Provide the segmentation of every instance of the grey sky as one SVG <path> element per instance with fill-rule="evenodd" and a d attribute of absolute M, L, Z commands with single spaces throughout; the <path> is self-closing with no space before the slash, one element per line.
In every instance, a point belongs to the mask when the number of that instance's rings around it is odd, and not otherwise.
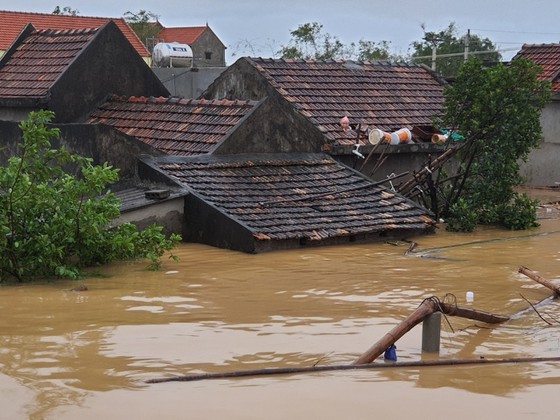
<path fill-rule="evenodd" d="M 406 54 L 411 42 L 421 40 L 423 33 L 420 24 L 425 24 L 428 31 L 441 31 L 451 22 L 455 22 L 461 34 L 470 29 L 472 33 L 489 38 L 501 49 L 509 50 L 502 53 L 505 59 L 511 58 L 523 43 L 545 43 L 560 42 L 560 28 L 556 25 L 560 14 L 560 0 L 474 0 L 464 1 L 446 0 L 348 0 L 344 1 L 322 0 L 284 0 L 280 1 L 252 0 L 171 0 L 155 2 L 151 0 L 125 0 L 119 1 L 95 0 L 34 0 L 0 0 L 0 9 L 47 13 L 52 12 L 56 6 L 68 6 L 79 11 L 81 16 L 122 17 L 126 11 L 138 12 L 143 9 L 159 15 L 161 23 L 166 27 L 183 26 L 200 26 L 207 22 L 228 48 L 228 65 L 243 55 L 270 57 L 290 40 L 290 31 L 307 22 L 317 22 L 323 25 L 323 31 L 337 37 L 344 43 L 357 42 L 361 39 L 372 41 L 389 40 L 392 52 Z M 252 48 L 241 47 L 247 42 Z"/>

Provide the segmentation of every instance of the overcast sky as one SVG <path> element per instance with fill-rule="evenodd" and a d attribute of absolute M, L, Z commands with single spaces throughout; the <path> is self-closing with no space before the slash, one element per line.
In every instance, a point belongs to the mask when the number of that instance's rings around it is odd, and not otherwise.
<path fill-rule="evenodd" d="M 425 25 L 427 31 L 440 31 L 446 28 L 450 22 L 455 22 L 461 35 L 470 29 L 471 33 L 490 38 L 502 52 L 504 59 L 510 59 L 523 43 L 560 43 L 560 28 L 557 23 L 560 16 L 560 0 L 359 0 L 334 1 L 330 0 L 160 0 L 62 0 L 58 1 L 42 0 L 0 0 L 0 9 L 32 12 L 51 13 L 57 5 L 61 7 L 68 6 L 79 11 L 80 16 L 122 17 L 127 11 L 136 12 L 146 10 L 158 15 L 161 23 L 167 27 L 209 25 L 227 47 L 227 63 L 230 64 L 243 55 L 270 57 L 291 39 L 290 32 L 303 23 L 317 22 L 323 25 L 324 32 L 336 37 L 346 44 L 362 39 L 376 42 L 384 40 L 389 41 L 392 53 L 406 54 L 412 42 L 421 40 L 423 35 L 421 24 Z"/>

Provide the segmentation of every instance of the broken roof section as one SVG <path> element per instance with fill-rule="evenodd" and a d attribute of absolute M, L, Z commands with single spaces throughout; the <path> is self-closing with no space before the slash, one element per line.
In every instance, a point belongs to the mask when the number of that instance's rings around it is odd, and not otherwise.
<path fill-rule="evenodd" d="M 139 170 L 142 177 L 166 174 L 186 187 L 192 193 L 186 197 L 185 216 L 189 223 L 183 240 L 248 252 L 257 252 L 311 245 L 320 245 L 397 238 L 434 231 L 434 223 L 429 212 L 407 199 L 378 185 L 366 177 L 324 154 L 262 154 L 258 155 L 209 155 L 187 158 L 162 157 L 155 160 L 144 160 Z"/>
<path fill-rule="evenodd" d="M 426 67 L 421 65 L 383 62 L 328 61 L 292 59 L 245 58 L 239 59 L 215 81 L 202 96 L 209 98 L 234 97 L 249 99 L 257 99 L 278 94 L 321 131 L 329 143 L 348 144 L 355 143 L 355 136 L 343 132 L 340 127 L 340 118 L 347 115 L 351 123 L 390 132 L 403 128 L 410 129 L 414 126 L 431 125 L 435 116 L 440 114 L 444 100 L 443 91 L 445 83 Z"/>
<path fill-rule="evenodd" d="M 159 97 L 153 98 L 139 97 L 121 98 L 115 96 L 92 113 L 87 122 L 91 124 L 106 124 L 159 150 L 171 155 L 182 156 L 198 155 L 211 152 L 218 144 L 226 140 L 228 136 L 235 128 L 255 107 L 258 102 L 247 100 L 202 100 Z"/>
<path fill-rule="evenodd" d="M 560 95 L 560 43 L 555 43 L 551 44 L 524 44 L 520 50 L 513 59 L 519 58 L 521 57 L 529 59 L 542 68 L 542 73 L 537 77 L 541 80 L 547 80 L 551 82 L 553 93 Z"/>

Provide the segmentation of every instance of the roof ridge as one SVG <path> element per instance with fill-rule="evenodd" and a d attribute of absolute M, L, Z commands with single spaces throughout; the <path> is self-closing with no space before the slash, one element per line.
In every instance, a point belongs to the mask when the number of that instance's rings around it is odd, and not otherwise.
<path fill-rule="evenodd" d="M 7 10 L 0 10 L 0 14 L 8 14 L 8 13 L 12 14 L 29 15 L 51 17 L 56 19 L 61 18 L 81 18 L 88 19 L 119 20 L 124 20 L 124 17 L 110 17 L 96 16 L 74 15 L 66 15 L 50 13 L 32 12 L 27 12 Z"/>
<path fill-rule="evenodd" d="M 66 35 L 87 34 L 91 34 L 95 33 L 99 31 L 100 27 L 93 28 L 89 28 L 67 29 L 37 29 L 32 33 L 42 35 L 46 34 L 47 35 Z"/>

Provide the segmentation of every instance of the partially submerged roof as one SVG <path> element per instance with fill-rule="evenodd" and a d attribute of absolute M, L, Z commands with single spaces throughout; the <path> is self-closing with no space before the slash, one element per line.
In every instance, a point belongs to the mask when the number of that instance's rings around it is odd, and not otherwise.
<path fill-rule="evenodd" d="M 76 57 L 94 37 L 99 30 L 95 28 L 85 29 L 59 30 L 47 29 L 33 30 L 17 47 L 9 59 L 3 60 L 4 64 L 0 68 L 0 98 L 21 98 L 41 100 L 47 98 L 49 90 Z"/>
<path fill-rule="evenodd" d="M 521 49 L 514 58 L 524 57 L 534 62 L 534 63 L 542 68 L 542 73 L 537 77 L 541 80 L 547 80 L 551 82 L 552 86 L 552 91 L 555 93 L 560 93 L 560 43 L 554 43 L 550 44 L 524 44 Z"/>
<path fill-rule="evenodd" d="M 109 20 L 113 20 L 129 41 L 137 52 L 143 57 L 149 57 L 150 53 L 135 33 L 123 18 L 92 17 L 50 14 L 20 12 L 14 11 L 0 11 L 0 51 L 6 51 L 28 23 L 32 23 L 36 29 L 50 29 L 61 30 L 91 28 L 98 28 L 106 24 Z"/>
<path fill-rule="evenodd" d="M 427 232 L 433 230 L 434 222 L 428 212 L 411 201 L 373 182 L 366 177 L 324 154 L 267 154 L 261 155 L 209 155 L 181 159 L 168 157 L 159 158 L 153 165 L 182 184 L 191 192 L 188 198 L 198 200 L 198 204 L 186 204 L 193 214 L 186 214 L 187 220 L 196 225 L 197 217 L 199 226 L 187 226 L 188 235 L 185 239 L 251 252 L 316 244 L 346 243 L 350 240 L 372 240 L 395 236 L 403 236 Z M 220 219 L 227 219 L 221 227 Z M 229 239 L 228 232 L 235 232 Z"/>
<path fill-rule="evenodd" d="M 91 124 L 102 123 L 113 127 L 123 133 L 136 138 L 170 155 L 185 156 L 205 154 L 211 152 L 258 103 L 254 101 L 244 100 L 203 100 L 156 97 L 158 98 L 134 97 L 124 98 L 114 97 L 91 114 L 87 122 Z"/>
<path fill-rule="evenodd" d="M 337 141 L 342 144 L 355 142 L 354 136 L 349 136 L 340 129 L 340 117 L 348 116 L 351 123 L 391 132 L 403 128 L 413 129 L 412 126 L 431 125 L 435 116 L 440 114 L 444 100 L 443 91 L 444 82 L 425 66 L 420 65 L 383 62 L 328 61 L 283 59 L 243 58 L 238 62 L 245 61 L 255 68 L 273 88 L 322 131 L 329 141 Z"/>

